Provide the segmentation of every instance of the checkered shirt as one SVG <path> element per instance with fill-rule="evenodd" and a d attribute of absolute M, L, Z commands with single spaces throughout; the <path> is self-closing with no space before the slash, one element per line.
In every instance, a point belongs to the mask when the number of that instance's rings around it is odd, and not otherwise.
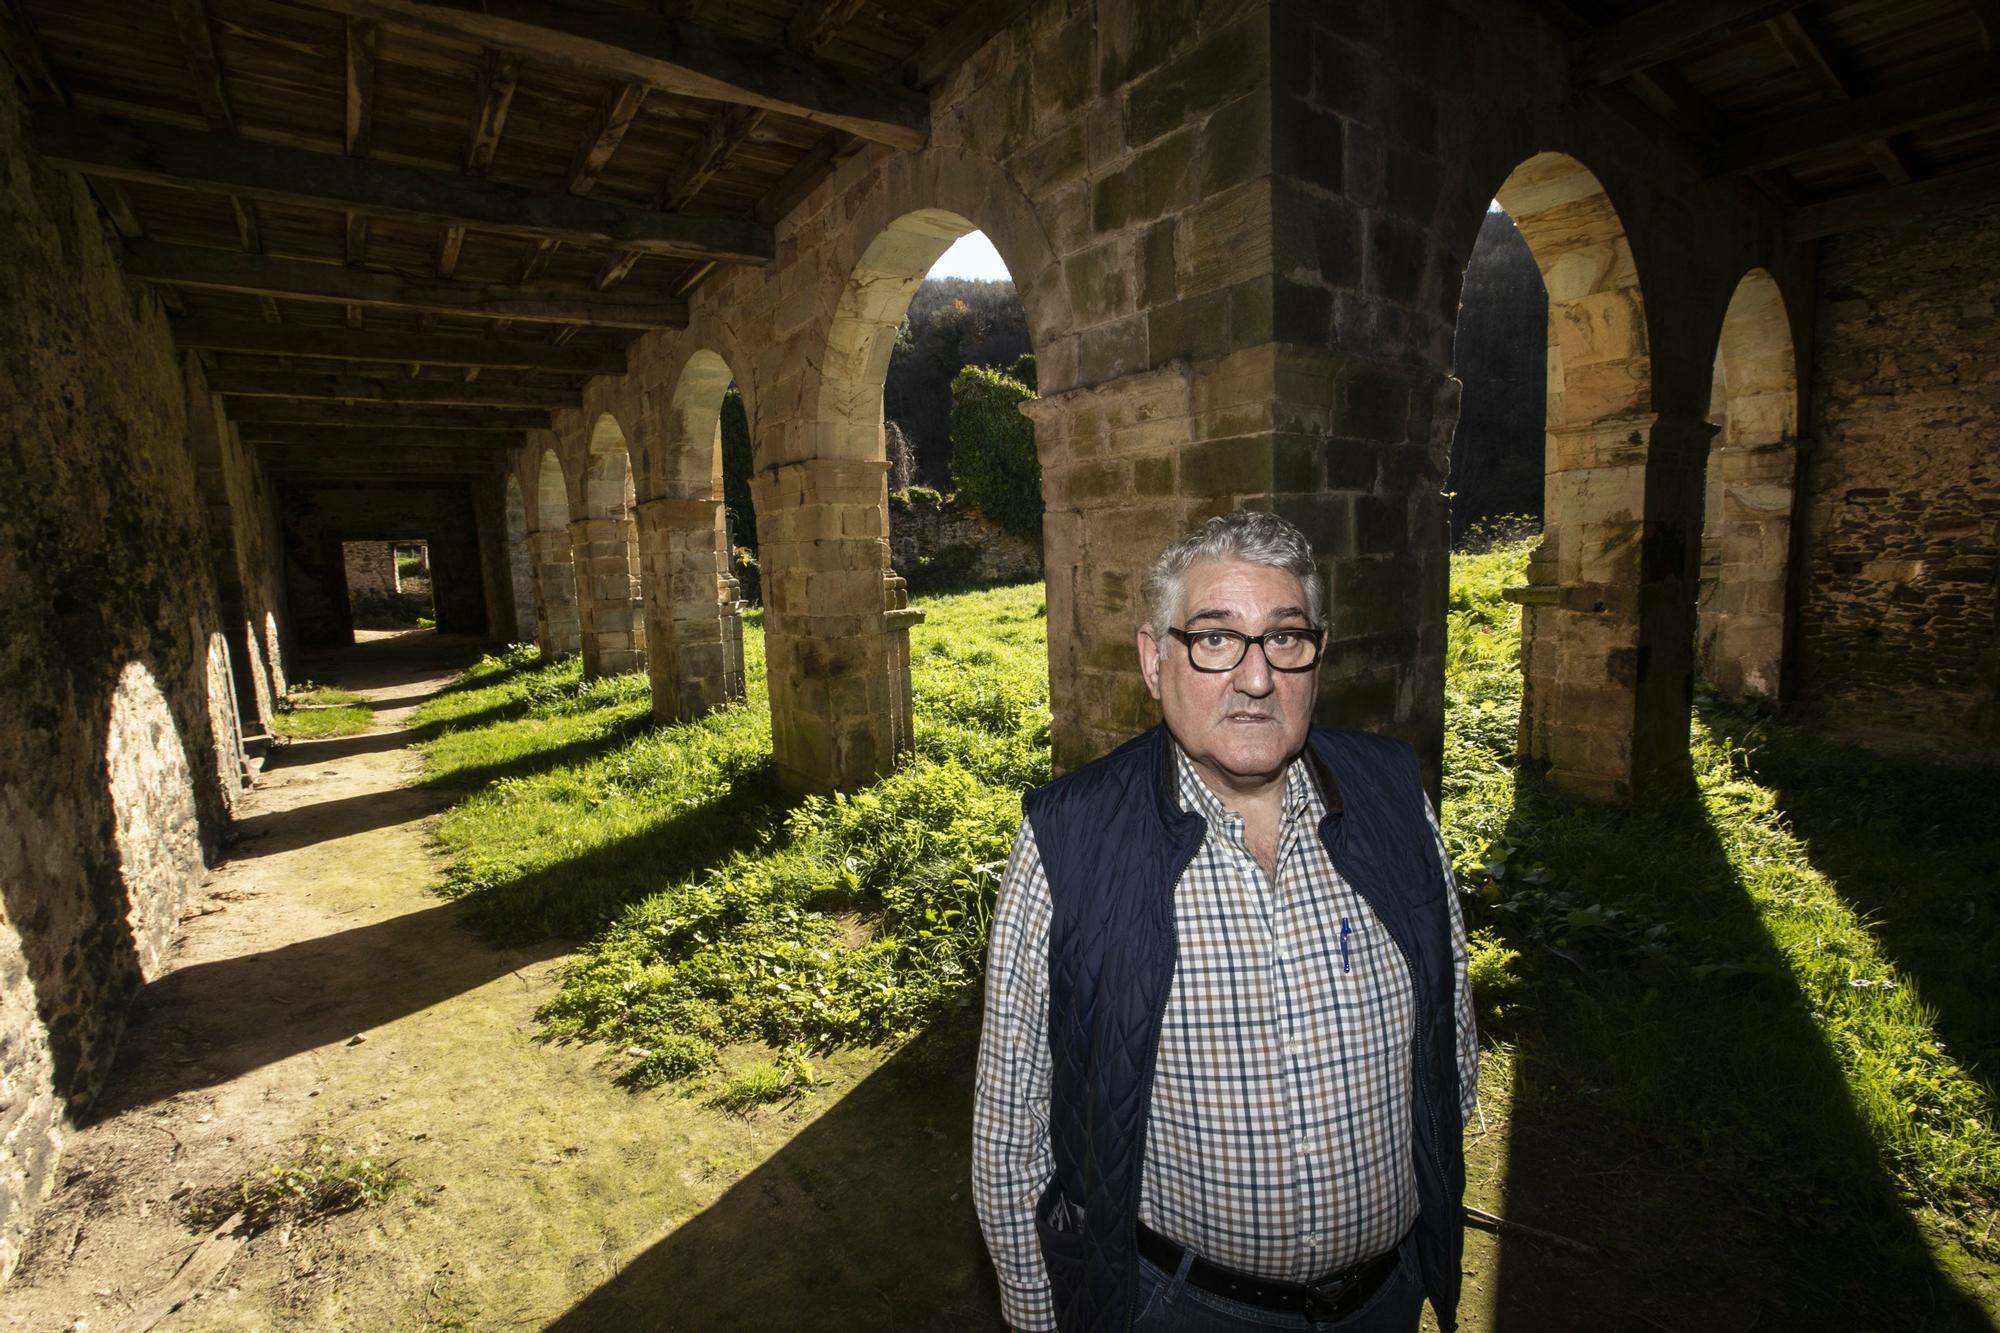
<path fill-rule="evenodd" d="M 1139 1216 L 1145 1224 L 1229 1268 L 1285 1280 L 1308 1281 L 1391 1248 L 1418 1216 L 1409 1107 L 1415 990 L 1402 953 L 1364 900 L 1339 876 L 1316 832 L 1325 804 L 1303 759 L 1288 768 L 1274 881 L 1267 877 L 1243 844 L 1243 821 L 1224 807 L 1178 750 L 1180 804 L 1205 818 L 1208 834 L 1175 891 L 1177 959 L 1159 1042 L 1143 1164 Z M 1049 1140 L 1048 941 L 1053 902 L 1030 824 L 1023 822 L 1001 887 L 992 925 L 974 1118 L 973 1182 L 976 1208 L 995 1263 L 1007 1322 L 1019 1330 L 1054 1329 L 1052 1303 L 1031 1212 L 1055 1170 Z M 1449 891 L 1462 1109 L 1469 1117 L 1476 1097 L 1477 1049 L 1457 894 Z M 1447 886 L 1452 872 L 1439 839 Z"/>

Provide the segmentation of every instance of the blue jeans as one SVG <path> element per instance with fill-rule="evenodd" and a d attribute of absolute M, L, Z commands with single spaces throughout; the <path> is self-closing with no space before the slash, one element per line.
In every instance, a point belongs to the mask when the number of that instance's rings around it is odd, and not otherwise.
<path fill-rule="evenodd" d="M 1314 1324 L 1301 1313 L 1274 1310 L 1230 1300 L 1187 1284 L 1185 1270 L 1192 1258 L 1182 1260 L 1182 1273 L 1169 1273 L 1140 1258 L 1138 1310 L 1132 1333 L 1246 1333 L 1253 1330 L 1290 1329 L 1316 1329 L 1323 1333 L 1413 1333 L 1419 1326 L 1424 1297 L 1409 1239 L 1400 1248 L 1396 1269 L 1366 1304 L 1337 1322 Z"/>

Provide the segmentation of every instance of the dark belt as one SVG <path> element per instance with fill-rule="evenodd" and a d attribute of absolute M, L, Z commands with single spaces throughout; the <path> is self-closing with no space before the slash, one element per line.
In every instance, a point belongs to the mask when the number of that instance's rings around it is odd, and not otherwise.
<path fill-rule="evenodd" d="M 1185 1280 L 1197 1288 L 1231 1300 L 1268 1309 L 1298 1313 L 1317 1323 L 1337 1321 L 1358 1310 L 1380 1289 L 1397 1268 L 1400 1245 L 1384 1253 L 1338 1271 L 1311 1283 L 1297 1283 L 1254 1276 L 1216 1265 L 1195 1255 L 1188 1267 Z M 1177 1274 L 1188 1252 L 1183 1246 L 1140 1223 L 1137 1228 L 1138 1253 L 1170 1276 Z"/>

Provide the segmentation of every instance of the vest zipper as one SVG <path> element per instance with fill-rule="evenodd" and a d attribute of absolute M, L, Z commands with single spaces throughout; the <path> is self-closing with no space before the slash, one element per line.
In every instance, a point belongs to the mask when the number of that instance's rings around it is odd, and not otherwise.
<path fill-rule="evenodd" d="M 1138 1204 L 1143 1185 L 1144 1151 L 1150 1119 L 1151 1096 L 1157 1070 L 1159 1033 L 1163 1028 L 1165 1015 L 1171 999 L 1172 970 L 1170 966 L 1167 985 L 1164 990 L 1153 1025 L 1155 1035 L 1153 1053 L 1146 1075 L 1143 1102 L 1146 1110 L 1141 1119 L 1136 1149 L 1137 1163 L 1134 1193 L 1130 1212 L 1136 1235 Z M 1176 965 L 1178 951 L 1177 928 L 1178 891 L 1202 844 L 1198 841 L 1177 874 L 1169 900 L 1169 939 Z M 1129 1296 L 1125 1326 L 1129 1333 L 1136 1325 L 1137 1301 L 1136 1254 L 1135 1250 L 1134 1278 Z"/>

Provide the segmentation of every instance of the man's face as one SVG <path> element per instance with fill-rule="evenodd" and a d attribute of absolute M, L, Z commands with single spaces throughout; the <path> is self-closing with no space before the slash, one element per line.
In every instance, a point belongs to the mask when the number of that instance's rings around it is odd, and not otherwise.
<path fill-rule="evenodd" d="M 1183 642 L 1168 636 L 1166 626 L 1159 626 L 1157 637 L 1144 626 L 1137 632 L 1141 667 L 1148 689 L 1161 703 L 1166 725 L 1211 789 L 1249 794 L 1281 779 L 1284 768 L 1303 746 L 1315 699 L 1317 671 L 1273 672 L 1259 646 L 1251 646 L 1235 669 L 1211 673 L 1194 670 Z M 1199 560 L 1187 569 L 1173 626 L 1192 633 L 1202 629 L 1228 629 L 1253 637 L 1279 628 L 1310 628 L 1304 594 L 1298 579 L 1288 572 L 1236 559 Z"/>

